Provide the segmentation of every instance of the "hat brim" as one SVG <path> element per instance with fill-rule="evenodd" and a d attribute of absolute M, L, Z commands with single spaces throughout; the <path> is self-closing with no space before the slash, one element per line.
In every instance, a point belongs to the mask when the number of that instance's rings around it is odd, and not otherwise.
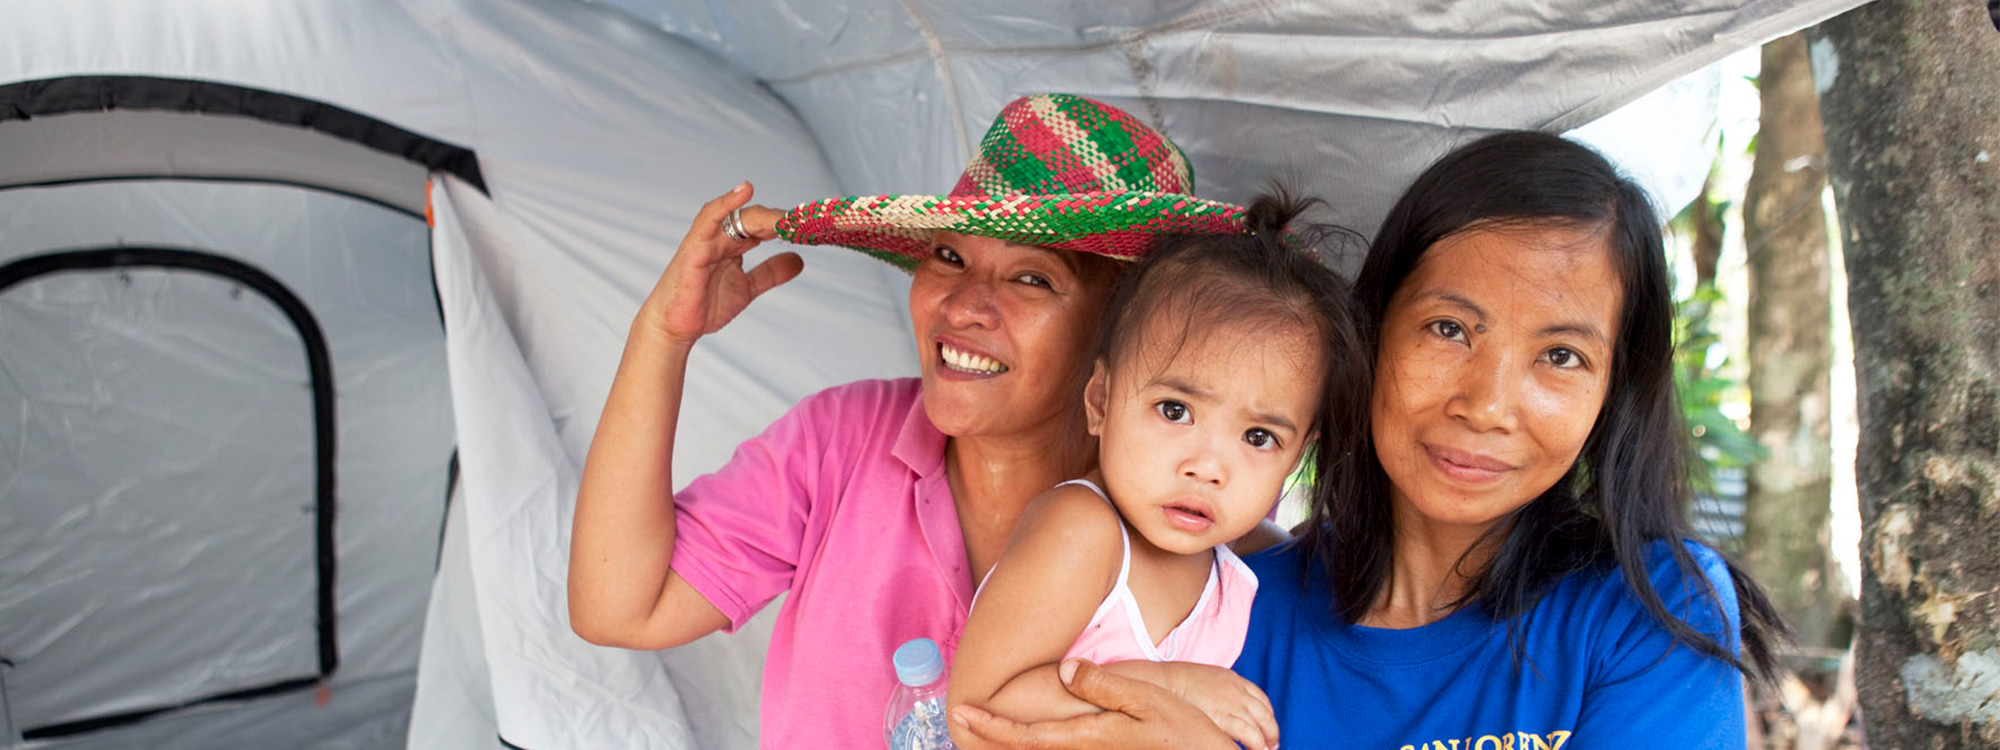
<path fill-rule="evenodd" d="M 1175 193 L 1120 191 L 1055 195 L 967 196 L 882 195 L 845 197 L 805 203 L 789 211 L 777 223 L 778 236 L 796 244 L 840 245 L 858 250 L 910 271 L 931 252 L 933 232 L 948 231 L 1128 260 L 1143 257 L 1161 236 L 1172 234 L 1220 234 L 1244 232 L 1244 207 Z"/>

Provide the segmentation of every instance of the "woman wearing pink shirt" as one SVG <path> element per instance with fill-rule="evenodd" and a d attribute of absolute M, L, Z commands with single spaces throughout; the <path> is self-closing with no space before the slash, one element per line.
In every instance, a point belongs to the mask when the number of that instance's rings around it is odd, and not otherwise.
<path fill-rule="evenodd" d="M 909 638 L 932 637 L 951 655 L 976 585 L 998 558 L 1024 506 L 1041 491 L 1093 469 L 1097 450 L 1081 424 L 1080 396 L 1085 355 L 1113 281 L 1164 233 L 1242 232 L 1242 208 L 1194 198 L 1188 161 L 1169 140 L 1119 110 L 1079 97 L 1038 94 L 1004 108 L 950 196 L 849 197 L 803 205 L 786 214 L 752 205 L 748 183 L 705 205 L 634 323 L 584 471 L 575 517 L 569 580 L 571 626 L 593 643 L 639 649 L 667 648 L 741 625 L 780 593 L 791 593 L 780 610 L 764 675 L 761 724 L 764 747 L 880 747 L 880 713 L 894 683 L 889 654 Z M 689 354 L 696 340 L 723 327 L 758 295 L 798 275 L 800 256 L 784 252 L 746 271 L 743 253 L 774 236 L 797 243 L 847 245 L 911 270 L 910 312 L 921 363 L 921 379 L 857 382 L 815 394 L 740 448 L 726 466 L 674 493 L 670 465 Z"/>

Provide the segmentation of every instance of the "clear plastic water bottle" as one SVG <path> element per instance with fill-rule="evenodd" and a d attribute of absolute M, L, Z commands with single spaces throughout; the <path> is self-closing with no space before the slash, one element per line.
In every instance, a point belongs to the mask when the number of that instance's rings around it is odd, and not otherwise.
<path fill-rule="evenodd" d="M 884 725 L 889 750 L 956 750 L 949 734 L 946 712 L 947 671 L 938 644 L 930 638 L 916 638 L 905 643 L 895 651 L 892 659 L 899 684 L 890 698 Z"/>

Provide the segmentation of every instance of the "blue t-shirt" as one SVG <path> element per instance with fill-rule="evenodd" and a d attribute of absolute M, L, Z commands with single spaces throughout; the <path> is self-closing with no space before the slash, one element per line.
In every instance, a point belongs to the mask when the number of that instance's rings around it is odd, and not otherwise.
<path fill-rule="evenodd" d="M 1524 657 L 1517 662 L 1506 624 L 1495 621 L 1475 604 L 1418 629 L 1394 630 L 1349 625 L 1334 615 L 1325 570 L 1317 568 L 1301 586 L 1300 545 L 1290 544 L 1244 558 L 1261 580 L 1246 643 L 1234 670 L 1260 686 L 1273 702 L 1285 750 L 1544 750 L 1744 748 L 1745 740 L 1740 674 L 1728 664 L 1678 642 L 1643 606 L 1616 570 L 1570 575 L 1516 622 Z M 1692 543 L 1689 547 L 1717 593 L 1723 613 L 1682 574 L 1662 542 L 1645 549 L 1652 583 L 1669 610 L 1717 641 L 1736 647 L 1737 603 L 1725 566 L 1716 553 Z"/>

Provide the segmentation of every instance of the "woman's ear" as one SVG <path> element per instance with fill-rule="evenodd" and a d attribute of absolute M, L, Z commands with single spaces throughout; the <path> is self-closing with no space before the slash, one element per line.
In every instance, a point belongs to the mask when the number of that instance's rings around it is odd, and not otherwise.
<path fill-rule="evenodd" d="M 1090 435 L 1100 437 L 1107 409 L 1108 397 L 1108 370 L 1105 358 L 1098 358 L 1093 364 L 1092 371 L 1084 390 L 1084 402 L 1086 414 L 1086 426 Z"/>

